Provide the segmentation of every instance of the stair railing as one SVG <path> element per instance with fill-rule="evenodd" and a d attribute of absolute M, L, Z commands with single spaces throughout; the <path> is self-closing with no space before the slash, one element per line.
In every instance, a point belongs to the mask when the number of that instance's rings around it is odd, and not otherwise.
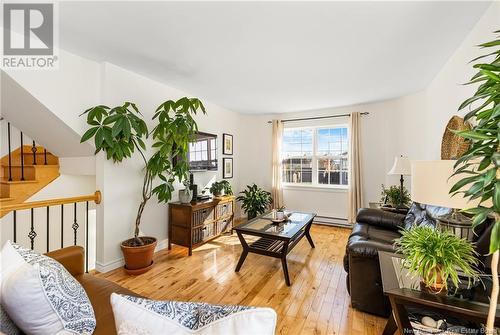
<path fill-rule="evenodd" d="M 11 123 L 7 121 L 8 148 L 8 181 L 13 181 L 12 174 L 12 150 L 11 127 Z M 20 180 L 23 181 L 25 180 L 24 172 L 25 168 L 24 147 L 24 138 L 25 136 L 21 130 L 20 133 L 20 148 L 21 156 L 20 154 L 21 172 L 21 176 Z M 33 165 L 37 165 L 36 154 L 38 150 L 35 140 L 32 140 L 32 145 L 31 150 L 33 157 Z M 44 157 L 44 165 L 47 165 L 47 151 L 44 147 L 43 151 Z M 5 120 L 2 117 L 0 120 L 1 121 Z"/>
<path fill-rule="evenodd" d="M 85 228 L 84 232 L 85 244 L 85 271 L 88 272 L 89 227 L 89 202 L 93 202 L 98 205 L 101 201 L 101 192 L 97 190 L 94 194 L 82 196 L 54 199 L 30 202 L 25 203 L 1 206 L 0 213 L 2 216 L 13 211 L 12 221 L 13 227 L 13 242 L 17 243 L 18 215 L 19 211 L 30 210 L 29 230 L 28 236 L 30 243 L 30 248 L 33 250 L 35 246 L 36 238 L 38 235 L 35 228 L 35 210 L 41 208 L 46 208 L 45 212 L 46 216 L 46 253 L 55 249 L 50 247 L 50 207 L 60 206 L 61 224 L 60 248 L 65 247 L 64 234 L 64 211 L 65 205 L 73 206 L 73 215 L 71 228 L 73 229 L 73 239 L 72 244 L 77 246 L 77 238 L 80 225 L 77 221 L 77 204 L 81 203 L 85 203 Z"/>

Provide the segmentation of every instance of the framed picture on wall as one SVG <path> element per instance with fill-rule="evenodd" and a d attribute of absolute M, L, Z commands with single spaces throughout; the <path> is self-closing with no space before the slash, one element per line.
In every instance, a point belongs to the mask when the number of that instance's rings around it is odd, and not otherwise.
<path fill-rule="evenodd" d="M 228 179 L 233 178 L 233 158 L 225 158 L 227 157 L 223 158 L 223 177 L 224 179 Z"/>
<path fill-rule="evenodd" d="M 233 155 L 233 135 L 229 134 L 223 133 L 223 154 L 226 155 Z"/>

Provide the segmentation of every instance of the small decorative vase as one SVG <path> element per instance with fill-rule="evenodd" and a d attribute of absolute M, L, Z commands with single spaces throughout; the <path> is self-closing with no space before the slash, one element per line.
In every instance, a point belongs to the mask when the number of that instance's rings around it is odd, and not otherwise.
<path fill-rule="evenodd" d="M 192 198 L 192 193 L 190 189 L 182 189 L 184 190 L 179 190 L 179 199 L 181 203 L 190 203 Z"/>
<path fill-rule="evenodd" d="M 284 218 L 284 212 L 282 211 L 277 211 L 276 214 L 276 219 L 279 220 L 283 220 Z"/>

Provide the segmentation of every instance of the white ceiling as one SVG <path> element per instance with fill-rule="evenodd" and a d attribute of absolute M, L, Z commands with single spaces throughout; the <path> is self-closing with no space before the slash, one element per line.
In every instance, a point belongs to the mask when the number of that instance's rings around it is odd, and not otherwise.
<path fill-rule="evenodd" d="M 232 110 L 247 113 L 275 113 L 335 107 L 382 100 L 400 96 L 421 90 L 431 81 L 490 4 L 489 2 L 363 2 L 116 2 L 60 2 L 60 29 L 61 47 L 71 52 L 100 61 L 108 61 L 155 79 Z"/>

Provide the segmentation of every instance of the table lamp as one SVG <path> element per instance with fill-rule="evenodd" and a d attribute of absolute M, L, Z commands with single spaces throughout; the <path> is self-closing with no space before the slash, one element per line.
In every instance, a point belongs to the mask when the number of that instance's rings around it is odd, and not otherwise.
<path fill-rule="evenodd" d="M 399 157 L 395 157 L 394 163 L 391 169 L 388 173 L 388 175 L 400 175 L 400 189 L 401 195 L 403 194 L 404 182 L 404 175 L 411 175 L 411 164 L 410 159 L 406 157 L 401 156 Z"/>
<path fill-rule="evenodd" d="M 455 160 L 434 160 L 430 161 L 412 161 L 411 166 L 411 197 L 412 201 L 424 204 L 450 208 L 454 210 L 450 215 L 438 218 L 441 221 L 440 224 L 446 226 L 460 237 L 472 238 L 471 219 L 458 211 L 458 210 L 475 207 L 479 204 L 479 199 L 471 200 L 463 197 L 463 193 L 459 193 L 453 196 L 449 192 L 453 185 L 460 180 L 464 178 L 464 175 L 457 175 L 450 177 L 454 171 Z"/>

